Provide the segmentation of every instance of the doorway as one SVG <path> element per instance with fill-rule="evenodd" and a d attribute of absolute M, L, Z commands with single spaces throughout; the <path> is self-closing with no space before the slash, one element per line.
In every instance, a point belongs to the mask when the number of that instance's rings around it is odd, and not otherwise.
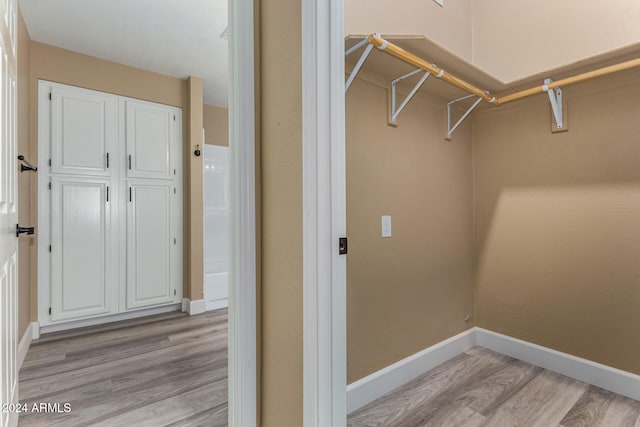
<path fill-rule="evenodd" d="M 229 3 L 229 22 L 233 31 L 224 30 L 214 36 L 228 45 L 231 78 L 228 84 L 231 152 L 230 204 L 233 234 L 232 247 L 228 269 L 231 283 L 229 320 L 230 328 L 229 350 L 231 362 L 229 368 L 229 425 L 251 426 L 256 424 L 256 377 L 255 288 L 255 189 L 245 183 L 255 183 L 254 170 L 254 159 L 253 50 L 253 1 L 238 0 Z M 101 67 L 95 72 L 86 72 L 82 82 L 72 82 L 58 75 L 43 75 L 38 72 L 31 73 L 41 79 L 47 79 L 64 83 L 74 83 L 85 88 L 102 91 L 109 91 L 101 82 L 126 82 L 114 67 Z M 153 87 L 157 96 L 162 96 L 163 78 L 156 73 L 136 84 L 114 92 L 118 96 L 155 101 L 142 95 L 140 89 Z M 50 67 L 60 71 L 69 67 L 68 55 L 72 55 L 72 46 L 60 48 L 64 43 L 52 37 L 47 39 L 39 32 L 38 41 L 30 44 L 41 51 L 46 43 L 56 44 L 54 50 L 64 57 L 59 64 L 50 63 Z M 195 148 L 185 139 L 183 156 L 192 156 Z M 86 51 L 75 53 L 93 57 L 95 62 L 103 53 Z M 105 19 L 115 11 L 107 9 L 104 13 L 93 12 Z M 121 65 L 127 60 L 115 58 L 101 58 Z M 26 10 L 35 3 L 26 0 L 20 3 Z M 184 20 L 184 14 L 173 14 L 174 21 Z M 167 11 L 159 7 L 154 9 L 154 13 L 162 14 Z M 30 84 L 32 93 L 36 93 L 34 79 Z M 147 14 L 140 22 L 151 21 Z M 149 50 L 137 58 L 148 57 Z M 37 280 L 31 294 L 36 295 Z M 226 11 L 220 14 L 226 23 Z M 157 46 L 169 47 L 165 44 L 156 42 Z M 36 59 L 34 67 L 43 62 Z M 130 14 L 116 12 L 120 16 L 126 16 Z M 70 31 L 76 35 L 85 33 Z M 205 103 L 207 86 L 205 82 Z M 127 64 L 133 68 L 137 64 Z M 31 111 L 38 110 L 33 105 Z"/>

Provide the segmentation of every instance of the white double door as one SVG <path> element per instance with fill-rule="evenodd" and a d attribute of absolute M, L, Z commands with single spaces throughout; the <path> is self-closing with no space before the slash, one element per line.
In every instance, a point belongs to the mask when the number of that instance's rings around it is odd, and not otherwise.
<path fill-rule="evenodd" d="M 39 200 L 41 208 L 39 212 L 39 319 L 42 325 L 151 307 L 180 301 L 182 296 L 181 143 L 181 109 L 79 88 L 41 81 L 39 87 Z"/>

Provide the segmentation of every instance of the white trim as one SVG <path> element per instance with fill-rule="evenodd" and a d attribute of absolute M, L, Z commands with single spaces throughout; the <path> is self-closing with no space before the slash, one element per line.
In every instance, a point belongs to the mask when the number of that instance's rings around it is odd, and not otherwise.
<path fill-rule="evenodd" d="M 37 321 L 33 322 L 31 322 L 32 340 L 36 340 L 40 338 L 40 323 Z"/>
<path fill-rule="evenodd" d="M 475 328 L 477 345 L 481 346 L 526 362 L 596 386 L 636 400 L 640 400 L 640 376 L 605 365 L 545 347 L 480 328 Z"/>
<path fill-rule="evenodd" d="M 191 316 L 201 314 L 205 312 L 205 302 L 204 298 L 199 300 L 192 300 L 194 301 L 188 300 L 188 302 L 187 311 Z"/>
<path fill-rule="evenodd" d="M 477 345 L 572 378 L 616 393 L 640 401 L 640 376 L 605 365 L 491 331 L 476 327 L 443 341 L 380 370 L 347 386 L 348 413 L 352 412 L 379 398 L 437 366 Z"/>
<path fill-rule="evenodd" d="M 181 307 L 180 303 L 169 305 L 119 313 L 111 315 L 102 316 L 74 321 L 67 321 L 60 323 L 54 323 L 41 326 L 40 333 L 44 334 L 54 332 L 65 330 L 97 325 L 112 322 L 132 319 L 147 316 L 175 311 L 180 311 Z"/>
<path fill-rule="evenodd" d="M 302 96 L 303 198 L 303 427 L 345 426 L 346 420 L 346 257 L 338 255 L 338 238 L 346 235 L 346 211 L 344 97 L 344 0 L 302 0 Z"/>
<path fill-rule="evenodd" d="M 229 318 L 228 414 L 230 427 L 253 427 L 257 425 L 257 391 L 256 386 L 257 368 L 256 301 L 256 201 L 255 176 L 255 110 L 254 77 L 254 0 L 229 0 L 229 62 L 230 66 L 229 99 L 230 180 L 231 184 L 230 196 L 231 243 L 229 281 Z"/>
<path fill-rule="evenodd" d="M 433 368 L 466 351 L 475 345 L 475 332 L 473 328 L 468 330 L 425 349 L 369 375 L 347 386 L 347 402 L 348 414 L 381 397 Z"/>
<path fill-rule="evenodd" d="M 18 371 L 20 370 L 32 341 L 33 337 L 32 327 L 33 323 L 29 323 L 26 328 L 18 344 L 17 355 L 17 367 Z"/>
<path fill-rule="evenodd" d="M 188 312 L 190 300 L 189 298 L 183 298 L 181 304 L 181 312 Z"/>

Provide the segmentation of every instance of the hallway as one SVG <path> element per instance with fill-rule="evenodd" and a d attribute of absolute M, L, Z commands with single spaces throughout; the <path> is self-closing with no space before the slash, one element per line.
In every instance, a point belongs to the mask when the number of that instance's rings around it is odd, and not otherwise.
<path fill-rule="evenodd" d="M 24 413 L 20 415 L 19 426 L 122 426 L 126 425 L 147 426 L 227 426 L 227 308 L 191 317 L 179 312 L 175 312 L 137 319 L 44 335 L 41 339 L 33 342 L 20 372 L 20 402 L 31 409 L 34 402 L 59 403 L 60 413 Z M 64 403 L 69 403 L 71 409 L 68 413 L 64 412 Z"/>

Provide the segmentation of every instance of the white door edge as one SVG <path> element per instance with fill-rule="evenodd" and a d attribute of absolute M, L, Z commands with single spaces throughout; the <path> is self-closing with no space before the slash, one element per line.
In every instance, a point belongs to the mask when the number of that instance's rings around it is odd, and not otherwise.
<path fill-rule="evenodd" d="M 346 237 L 345 127 L 344 122 L 344 0 L 304 0 L 302 8 L 303 150 L 303 370 L 303 427 L 345 426 L 346 422 L 346 256 L 338 254 L 338 237 Z"/>
<path fill-rule="evenodd" d="M 229 414 L 228 425 L 232 427 L 253 427 L 257 425 L 257 400 L 256 377 L 257 373 L 256 310 L 256 250 L 255 129 L 254 62 L 254 0 L 229 0 L 229 26 L 230 30 L 229 47 L 229 126 L 231 201 L 231 235 L 229 309 L 229 392 Z"/>

